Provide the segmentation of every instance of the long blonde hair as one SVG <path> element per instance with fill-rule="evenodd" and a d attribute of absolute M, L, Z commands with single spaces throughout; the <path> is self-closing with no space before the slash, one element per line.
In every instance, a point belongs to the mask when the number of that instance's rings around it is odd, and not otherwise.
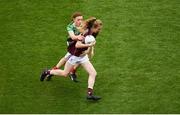
<path fill-rule="evenodd" d="M 81 27 L 79 28 L 78 28 L 81 33 L 84 33 L 87 29 L 91 29 L 94 25 L 94 23 L 96 20 L 96 18 L 95 17 L 91 17 L 87 19 L 83 22 L 82 23 Z"/>
<path fill-rule="evenodd" d="M 98 19 L 94 18 L 96 17 L 92 17 L 84 21 L 82 26 L 81 27 L 79 31 L 82 33 L 83 33 L 88 29 L 92 29 L 90 30 L 96 29 L 101 26 L 102 26 L 102 21 Z M 87 54 L 89 58 L 92 58 L 94 55 L 94 46 L 90 47 L 87 47 L 89 48 L 85 51 L 84 52 L 82 55 L 83 55 L 83 56 Z M 98 32 L 99 34 L 99 31 Z"/>

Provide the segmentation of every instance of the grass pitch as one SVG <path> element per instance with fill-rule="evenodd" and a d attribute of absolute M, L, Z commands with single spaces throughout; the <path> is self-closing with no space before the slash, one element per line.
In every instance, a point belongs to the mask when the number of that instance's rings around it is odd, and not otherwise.
<path fill-rule="evenodd" d="M 97 0 L 7 0 L 0 0 L 0 68 L 1 72 L 0 77 L 0 113 L 180 113 L 180 47 L 180 0 Z M 49 68 L 56 64 L 61 57 L 65 55 L 66 51 L 66 39 L 67 37 L 66 26 L 70 21 L 70 16 L 74 11 L 79 11 L 83 12 L 85 17 L 94 16 L 102 20 L 104 24 L 103 31 L 98 37 L 95 54 L 92 62 L 96 69 L 98 74 L 95 86 L 95 93 L 103 98 L 98 102 L 90 102 L 85 99 L 87 84 L 87 75 L 82 68 L 78 70 L 78 74 L 80 83 L 74 83 L 68 78 L 55 78 L 50 82 L 40 82 L 39 77 L 41 70 L 45 67 Z"/>

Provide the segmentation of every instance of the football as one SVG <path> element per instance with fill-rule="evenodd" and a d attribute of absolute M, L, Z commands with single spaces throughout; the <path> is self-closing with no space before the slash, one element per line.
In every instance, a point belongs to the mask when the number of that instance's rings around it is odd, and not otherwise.
<path fill-rule="evenodd" d="M 85 38 L 85 44 L 90 44 L 90 43 L 95 41 L 95 40 L 94 36 L 90 35 L 87 35 Z"/>

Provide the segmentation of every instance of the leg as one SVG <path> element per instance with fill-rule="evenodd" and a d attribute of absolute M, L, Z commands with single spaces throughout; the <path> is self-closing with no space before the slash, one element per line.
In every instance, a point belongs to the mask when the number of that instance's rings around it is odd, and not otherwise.
<path fill-rule="evenodd" d="M 89 75 L 88 84 L 87 99 L 89 100 L 93 100 L 97 101 L 97 100 L 101 99 L 101 97 L 93 95 L 93 89 L 95 81 L 96 75 L 97 75 L 96 71 L 93 66 L 90 62 L 91 61 L 88 61 L 82 64 L 82 65 L 88 73 Z"/>
<path fill-rule="evenodd" d="M 59 69 L 53 70 L 50 71 L 50 74 L 58 76 L 65 76 L 66 77 L 70 71 L 71 69 L 72 67 L 73 69 L 73 65 L 68 62 L 66 62 L 64 70 Z"/>
<path fill-rule="evenodd" d="M 52 68 L 54 70 L 58 69 L 65 65 L 65 64 L 70 57 L 71 55 L 68 51 L 65 56 L 62 58 L 60 60 L 57 65 Z M 51 80 L 53 75 L 47 75 L 47 79 L 45 80 L 50 81 Z"/>
<path fill-rule="evenodd" d="M 76 64 L 73 68 L 75 72 L 76 72 L 76 71 L 80 65 L 81 64 Z"/>
<path fill-rule="evenodd" d="M 74 65 L 74 66 L 71 70 L 69 74 L 69 78 L 70 77 L 72 81 L 77 82 L 78 82 L 76 72 L 77 67 L 78 69 L 79 64 L 78 64 Z"/>
<path fill-rule="evenodd" d="M 85 70 L 86 70 L 89 75 L 88 82 L 88 88 L 94 89 L 93 88 L 95 81 L 95 80 L 97 73 L 95 69 L 91 63 L 92 62 L 88 61 L 86 62 L 81 64 Z"/>
<path fill-rule="evenodd" d="M 56 66 L 56 68 L 60 68 L 61 67 L 66 63 L 67 60 L 64 56 L 63 59 L 62 57 Z"/>
<path fill-rule="evenodd" d="M 58 69 L 64 65 L 65 65 L 65 64 L 67 60 L 64 56 L 62 59 L 61 57 L 61 59 L 56 66 L 51 69 L 55 70 Z M 53 75 L 47 75 L 47 79 L 45 80 L 50 81 L 51 80 Z"/>
<path fill-rule="evenodd" d="M 40 81 L 45 81 L 43 80 L 47 77 L 48 78 L 50 76 L 56 75 L 57 76 L 62 76 L 66 77 L 70 71 L 71 69 L 72 67 L 73 69 L 73 64 L 71 64 L 68 62 L 66 62 L 64 70 L 58 69 L 47 70 L 47 69 L 42 72 L 40 77 Z"/>
<path fill-rule="evenodd" d="M 56 66 L 55 68 L 59 68 L 65 65 L 65 64 L 70 57 L 71 55 L 68 51 L 65 56 L 62 58 L 60 60 Z"/>
<path fill-rule="evenodd" d="M 78 64 L 74 65 L 70 72 L 70 74 L 75 74 L 77 69 L 80 65 L 81 64 Z"/>

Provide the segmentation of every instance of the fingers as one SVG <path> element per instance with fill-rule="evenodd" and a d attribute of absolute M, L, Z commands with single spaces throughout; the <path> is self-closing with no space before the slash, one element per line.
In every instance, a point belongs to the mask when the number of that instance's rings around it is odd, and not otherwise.
<path fill-rule="evenodd" d="M 84 36 L 80 35 L 78 36 L 78 40 L 83 40 L 84 38 Z"/>
<path fill-rule="evenodd" d="M 90 44 L 92 46 L 94 46 L 96 43 L 96 41 L 95 41 Z"/>

